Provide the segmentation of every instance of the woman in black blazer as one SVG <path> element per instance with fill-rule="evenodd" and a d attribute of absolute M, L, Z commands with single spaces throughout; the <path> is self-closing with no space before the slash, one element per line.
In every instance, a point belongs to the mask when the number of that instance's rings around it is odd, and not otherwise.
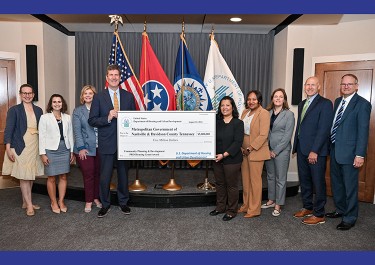
<path fill-rule="evenodd" d="M 4 158 L 2 173 L 4 175 L 10 175 L 20 180 L 20 185 L 23 201 L 22 209 L 26 209 L 27 216 L 32 216 L 35 214 L 34 210 L 41 208 L 37 205 L 33 205 L 32 200 L 32 186 L 36 176 L 40 176 L 44 175 L 44 170 L 43 165 L 38 153 L 38 123 L 43 112 L 42 109 L 36 106 L 32 103 L 34 96 L 34 92 L 32 86 L 28 84 L 24 84 L 20 86 L 19 94 L 22 102 L 19 104 L 10 108 L 7 113 L 6 127 L 4 133 L 4 142 L 6 146 L 6 152 Z"/>
<path fill-rule="evenodd" d="M 210 216 L 215 216 L 221 213 L 225 213 L 222 220 L 228 221 L 234 218 L 237 214 L 239 194 L 239 180 L 241 176 L 240 170 L 243 157 L 242 155 L 241 148 L 243 140 L 244 130 L 243 121 L 238 118 L 239 116 L 234 100 L 229 96 L 225 96 L 221 100 L 219 104 L 216 125 L 216 158 L 213 167 L 216 184 L 216 209 L 210 212 Z"/>

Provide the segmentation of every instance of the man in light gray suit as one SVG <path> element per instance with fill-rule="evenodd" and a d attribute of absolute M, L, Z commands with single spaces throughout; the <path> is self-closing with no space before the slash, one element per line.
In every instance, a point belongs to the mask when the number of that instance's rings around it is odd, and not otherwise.
<path fill-rule="evenodd" d="M 272 214 L 274 216 L 279 216 L 281 212 L 281 205 L 285 205 L 287 174 L 289 165 L 291 148 L 291 139 L 294 129 L 295 122 L 294 115 L 289 109 L 286 92 L 283 88 L 279 88 L 274 90 L 271 96 L 271 102 L 267 108 L 270 112 L 271 121 L 270 122 L 269 142 L 271 159 L 265 162 L 267 171 L 268 191 L 268 201 L 260 207 L 264 209 L 274 207 Z"/>

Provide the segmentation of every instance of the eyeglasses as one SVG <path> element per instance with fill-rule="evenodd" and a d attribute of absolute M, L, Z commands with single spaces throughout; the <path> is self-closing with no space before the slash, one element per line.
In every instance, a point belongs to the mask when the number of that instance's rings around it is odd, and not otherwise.
<path fill-rule="evenodd" d="M 19 93 L 22 94 L 24 96 L 31 96 L 35 93 L 31 92 L 23 92 Z"/>
<path fill-rule="evenodd" d="M 340 86 L 344 87 L 348 86 L 346 87 L 351 87 L 355 85 L 357 85 L 357 83 L 341 83 Z"/>

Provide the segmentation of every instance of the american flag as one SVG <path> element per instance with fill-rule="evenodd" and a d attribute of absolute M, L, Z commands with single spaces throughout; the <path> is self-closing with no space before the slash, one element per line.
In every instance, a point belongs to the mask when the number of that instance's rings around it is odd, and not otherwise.
<path fill-rule="evenodd" d="M 133 70 L 129 62 L 119 37 L 115 31 L 113 38 L 113 40 L 109 60 L 109 65 L 117 64 L 120 68 L 121 72 L 121 76 L 120 87 L 133 94 L 135 98 L 136 108 L 138 110 L 145 110 L 143 91 L 142 90 L 139 82 L 135 75 Z"/>

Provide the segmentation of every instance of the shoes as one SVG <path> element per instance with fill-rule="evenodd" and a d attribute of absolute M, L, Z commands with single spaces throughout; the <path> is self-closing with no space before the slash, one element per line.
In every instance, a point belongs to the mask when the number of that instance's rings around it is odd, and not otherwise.
<path fill-rule="evenodd" d="M 313 210 L 310 210 L 303 208 L 297 212 L 293 215 L 296 218 L 300 218 L 310 216 L 313 214 Z"/>
<path fill-rule="evenodd" d="M 60 208 L 54 209 L 51 203 L 51 209 L 53 213 L 60 214 Z"/>
<path fill-rule="evenodd" d="M 335 211 L 335 212 L 327 213 L 324 215 L 328 218 L 338 218 L 342 217 L 342 214 L 339 213 Z"/>
<path fill-rule="evenodd" d="M 353 226 L 354 228 L 354 224 L 348 223 L 342 221 L 339 225 L 337 225 L 336 229 L 339 230 L 348 230 L 352 228 Z"/>
<path fill-rule="evenodd" d="M 127 215 L 130 215 L 131 211 L 129 207 L 126 205 L 120 205 L 120 208 L 123 213 Z"/>
<path fill-rule="evenodd" d="M 34 216 L 35 215 L 35 211 L 34 210 L 30 211 L 27 211 L 26 209 L 26 215 L 32 217 L 30 216 Z"/>
<path fill-rule="evenodd" d="M 61 212 L 66 213 L 68 209 L 67 207 L 60 207 Z"/>
<path fill-rule="evenodd" d="M 275 207 L 275 203 L 274 202 L 271 204 L 266 204 L 269 202 L 262 204 L 261 207 L 263 209 L 272 208 L 270 207 Z"/>
<path fill-rule="evenodd" d="M 108 213 L 110 211 L 110 207 L 103 207 L 99 210 L 98 215 L 97 217 L 100 218 L 105 217 Z"/>
<path fill-rule="evenodd" d="M 222 221 L 228 221 L 234 218 L 236 216 L 228 215 L 230 214 L 225 214 L 222 219 L 224 220 Z"/>
<path fill-rule="evenodd" d="M 100 203 L 95 203 L 97 208 L 102 208 L 102 203 L 98 202 Z"/>
<path fill-rule="evenodd" d="M 35 210 L 39 210 L 41 207 L 38 205 L 33 205 L 33 209 Z M 26 209 L 27 207 L 24 203 L 22 206 L 22 209 Z"/>
<path fill-rule="evenodd" d="M 302 221 L 303 224 L 308 225 L 314 225 L 323 224 L 325 223 L 325 219 L 323 215 L 323 217 L 317 217 L 313 215 L 311 216 L 310 216 L 306 218 Z"/>
<path fill-rule="evenodd" d="M 215 216 L 220 214 L 223 213 L 216 210 L 214 210 L 210 212 L 209 215 L 211 216 Z"/>
<path fill-rule="evenodd" d="M 253 214 L 248 214 L 244 215 L 244 218 L 251 218 L 260 216 L 260 214 L 257 215 Z"/>
<path fill-rule="evenodd" d="M 239 208 L 237 212 L 240 213 L 247 213 L 247 210 L 245 210 L 241 208 L 240 209 Z"/>
<path fill-rule="evenodd" d="M 84 210 L 84 212 L 89 213 L 91 212 L 92 208 L 92 203 L 86 203 Z"/>
<path fill-rule="evenodd" d="M 280 215 L 281 213 L 281 209 L 277 210 L 278 209 L 274 209 L 272 213 L 272 215 L 276 217 Z"/>

